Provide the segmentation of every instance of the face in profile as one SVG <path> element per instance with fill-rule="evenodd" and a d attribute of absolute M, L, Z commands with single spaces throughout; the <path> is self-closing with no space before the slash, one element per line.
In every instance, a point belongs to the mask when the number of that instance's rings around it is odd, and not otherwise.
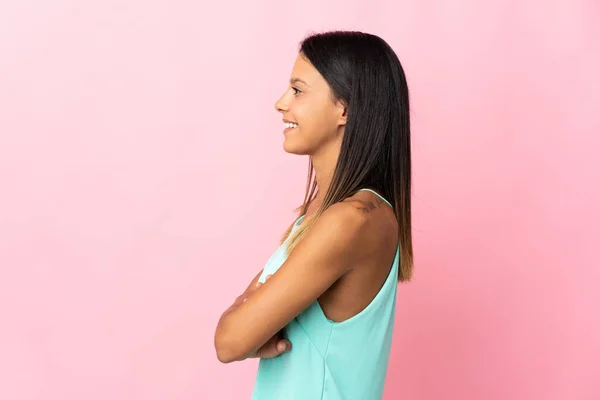
<path fill-rule="evenodd" d="M 326 149 L 340 147 L 346 121 L 346 109 L 342 103 L 334 100 L 332 92 L 328 83 L 304 56 L 300 52 L 294 64 L 289 85 L 287 89 L 275 104 L 276 110 L 282 114 L 284 120 L 289 121 L 284 123 L 284 142 L 283 147 L 286 152 L 301 155 L 313 155 Z"/>

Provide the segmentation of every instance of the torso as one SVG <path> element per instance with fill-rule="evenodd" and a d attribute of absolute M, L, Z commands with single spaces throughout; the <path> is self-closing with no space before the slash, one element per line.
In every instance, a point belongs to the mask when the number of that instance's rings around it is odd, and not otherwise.
<path fill-rule="evenodd" d="M 364 246 L 364 254 L 369 255 L 361 261 L 356 263 L 356 266 L 337 281 L 324 293 L 317 299 L 327 319 L 337 322 L 342 322 L 354 316 L 364 309 L 375 297 L 383 285 L 387 277 L 394 258 L 398 241 L 398 225 L 392 208 L 376 195 L 368 191 L 360 191 L 343 201 L 365 210 L 365 214 L 368 218 L 368 227 L 371 240 L 366 243 L 356 243 L 360 246 Z M 310 204 L 306 214 L 311 215 L 318 208 L 318 203 Z"/>

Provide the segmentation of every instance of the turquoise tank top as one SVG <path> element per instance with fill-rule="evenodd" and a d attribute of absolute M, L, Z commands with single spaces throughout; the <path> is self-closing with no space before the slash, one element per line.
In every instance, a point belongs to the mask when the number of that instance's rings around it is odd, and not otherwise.
<path fill-rule="evenodd" d="M 390 271 L 380 291 L 366 308 L 356 315 L 342 322 L 336 322 L 329 320 L 316 300 L 289 323 L 284 330 L 284 335 L 292 344 L 292 350 L 277 357 L 269 359 L 260 359 L 251 400 L 380 400 L 382 397 L 387 370 L 394 324 L 398 276 L 399 244 Z M 277 271 L 286 259 L 284 251 L 285 242 L 272 254 L 258 280 L 264 283 L 266 276 Z M 294 223 L 292 233 L 297 227 L 303 216 Z M 369 189 L 361 189 L 373 192 L 389 204 L 381 195 Z"/>

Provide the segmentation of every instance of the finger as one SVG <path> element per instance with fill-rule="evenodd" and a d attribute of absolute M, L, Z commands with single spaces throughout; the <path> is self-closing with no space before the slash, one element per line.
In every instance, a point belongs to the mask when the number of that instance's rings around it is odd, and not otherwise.
<path fill-rule="evenodd" d="M 267 274 L 265 281 L 269 279 L 272 275 L 273 274 L 269 274 L 268 276 Z"/>
<path fill-rule="evenodd" d="M 242 301 L 242 303 L 245 303 L 247 300 L 263 283 L 259 282 L 256 282 L 253 286 L 251 285 L 243 294 L 238 297 L 239 301 Z M 243 296 L 243 300 L 242 298 Z"/>
<path fill-rule="evenodd" d="M 281 354 L 287 352 L 291 350 L 291 342 L 288 341 L 290 340 L 282 339 L 277 342 L 276 348 L 278 353 Z"/>
<path fill-rule="evenodd" d="M 262 358 L 272 358 L 278 355 L 277 353 L 276 346 L 277 341 L 275 337 L 273 337 L 270 339 L 257 350 L 256 355 L 257 357 Z"/>
<path fill-rule="evenodd" d="M 244 293 L 247 296 L 251 294 L 259 288 L 262 284 L 261 282 L 258 282 L 248 288 Z"/>
<path fill-rule="evenodd" d="M 257 353 L 257 356 L 261 358 L 272 358 L 276 357 L 285 352 L 291 347 L 291 343 L 289 341 L 282 339 L 278 339 L 274 337 L 271 339 L 260 348 Z"/>

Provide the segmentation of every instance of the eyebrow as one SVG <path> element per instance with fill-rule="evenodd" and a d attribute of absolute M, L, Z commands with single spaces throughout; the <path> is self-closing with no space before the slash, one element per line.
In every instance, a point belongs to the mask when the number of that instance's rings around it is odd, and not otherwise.
<path fill-rule="evenodd" d="M 299 78 L 293 78 L 291 79 L 290 80 L 290 84 L 294 84 L 298 82 L 299 82 L 310 88 L 310 84 L 309 86 L 306 82 Z"/>

